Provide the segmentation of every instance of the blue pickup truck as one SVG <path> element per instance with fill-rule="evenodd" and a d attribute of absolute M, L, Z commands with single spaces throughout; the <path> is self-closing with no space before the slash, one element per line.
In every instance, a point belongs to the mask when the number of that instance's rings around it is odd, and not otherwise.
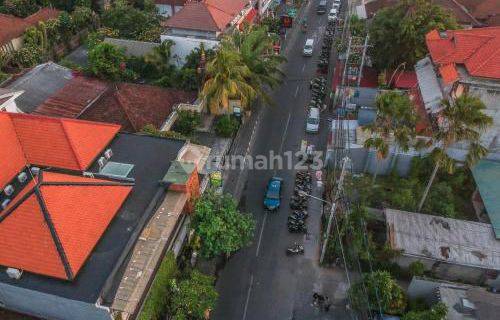
<path fill-rule="evenodd" d="M 279 177 L 272 177 L 269 181 L 267 185 L 265 194 L 264 203 L 264 207 L 269 210 L 274 211 L 279 209 L 281 200 L 281 195 L 283 179 Z"/>

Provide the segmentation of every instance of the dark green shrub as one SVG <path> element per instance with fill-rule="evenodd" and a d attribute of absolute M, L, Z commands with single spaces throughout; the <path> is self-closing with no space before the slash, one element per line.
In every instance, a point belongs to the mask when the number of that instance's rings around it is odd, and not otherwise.
<path fill-rule="evenodd" d="M 178 113 L 178 118 L 174 124 L 173 130 L 184 135 L 192 135 L 195 131 L 196 127 L 198 127 L 201 123 L 201 117 L 199 113 L 192 112 L 188 111 L 180 110 Z"/>
<path fill-rule="evenodd" d="M 215 131 L 217 135 L 224 137 L 230 137 L 234 135 L 237 131 L 239 127 L 239 122 L 234 117 L 227 115 L 223 115 L 225 116 L 220 117 L 217 122 L 215 126 Z"/>
<path fill-rule="evenodd" d="M 162 318 L 168 310 L 171 300 L 171 296 L 169 293 L 169 289 L 173 280 L 175 280 L 179 273 L 173 252 L 168 252 L 164 258 L 160 266 L 140 314 L 138 318 L 140 320 L 158 320 Z"/>
<path fill-rule="evenodd" d="M 425 270 L 425 265 L 420 261 L 419 260 L 412 262 L 409 266 L 409 270 L 408 268 L 409 273 L 413 276 L 421 276 L 424 274 Z"/>

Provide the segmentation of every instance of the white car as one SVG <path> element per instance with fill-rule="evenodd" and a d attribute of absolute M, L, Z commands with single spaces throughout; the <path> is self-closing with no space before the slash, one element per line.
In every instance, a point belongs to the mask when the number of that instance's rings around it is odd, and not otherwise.
<path fill-rule="evenodd" d="M 335 8 L 333 8 L 329 11 L 328 16 L 328 21 L 335 21 L 337 18 L 337 9 Z"/>
<path fill-rule="evenodd" d="M 307 39 L 304 46 L 303 51 L 303 55 L 309 57 L 313 55 L 314 41 L 313 39 Z"/>
<path fill-rule="evenodd" d="M 338 10 L 340 7 L 340 2 L 333 2 L 332 7 L 333 8 Z"/>
<path fill-rule="evenodd" d="M 320 117 L 320 113 L 318 108 L 312 107 L 314 108 L 310 108 L 307 116 L 306 123 L 306 132 L 309 133 L 318 133 L 319 129 Z"/>

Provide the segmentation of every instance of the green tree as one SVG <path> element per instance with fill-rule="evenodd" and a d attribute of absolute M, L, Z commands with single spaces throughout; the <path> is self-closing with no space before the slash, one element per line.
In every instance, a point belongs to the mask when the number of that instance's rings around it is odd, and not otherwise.
<path fill-rule="evenodd" d="M 427 51 L 425 43 L 425 35 L 433 29 L 437 29 L 441 31 L 449 29 L 457 29 L 458 25 L 452 14 L 444 9 L 439 5 L 435 4 L 428 0 L 404 0 L 395 5 L 387 7 L 379 11 L 373 19 L 370 29 L 370 41 L 373 46 L 373 57 L 379 70 L 389 69 L 394 68 L 405 61 L 409 65 L 413 65 L 420 59 L 424 57 Z"/>
<path fill-rule="evenodd" d="M 436 304 L 430 309 L 422 311 L 411 311 L 406 314 L 402 316 L 401 320 L 445 320 L 448 310 L 447 306 L 444 303 L 440 302 Z"/>
<path fill-rule="evenodd" d="M 211 191 L 204 194 L 195 204 L 195 212 L 192 223 L 192 227 L 196 234 L 200 237 L 202 244 L 201 252 L 204 257 L 211 258 L 223 254 L 227 256 L 245 246 L 249 245 L 253 237 L 253 233 L 255 228 L 255 222 L 252 216 L 248 214 L 242 213 L 238 210 L 236 201 L 228 194 L 218 195 Z"/>
<path fill-rule="evenodd" d="M 158 31 L 160 26 L 159 20 L 154 12 L 147 11 L 143 11 L 130 5 L 126 0 L 116 0 L 111 8 L 103 12 L 101 19 L 103 26 L 113 29 L 118 31 L 120 38 L 132 39 L 137 40 L 159 41 L 159 37 Z M 152 39 L 151 30 L 156 30 L 158 38 Z"/>
<path fill-rule="evenodd" d="M 120 80 L 126 77 L 125 55 L 124 50 L 113 45 L 104 42 L 95 46 L 89 50 L 88 58 L 89 62 L 89 71 L 94 75 L 100 78 L 116 81 Z"/>
<path fill-rule="evenodd" d="M 431 154 L 435 164 L 431 175 L 418 206 L 417 210 L 421 211 L 440 166 L 450 174 L 454 172 L 455 166 L 455 161 L 447 155 L 448 148 L 457 142 L 466 142 L 470 146 L 466 158 L 466 164 L 470 167 L 487 154 L 487 149 L 481 145 L 480 140 L 481 133 L 493 124 L 493 119 L 482 112 L 487 108 L 479 98 L 464 94 L 452 102 L 445 100 L 441 103 L 443 108 L 440 114 L 442 118 L 442 123 L 432 137 L 435 147 Z"/>
<path fill-rule="evenodd" d="M 84 6 L 76 6 L 71 14 L 71 18 L 73 22 L 74 26 L 77 30 L 78 31 L 89 26 L 93 19 L 93 14 L 92 10 L 88 7 Z"/>
<path fill-rule="evenodd" d="M 363 279 L 355 283 L 349 290 L 349 295 L 353 304 L 353 307 L 358 310 L 366 310 L 367 306 L 369 306 L 374 310 L 378 311 L 380 306 L 382 312 L 389 314 L 398 315 L 403 314 L 407 303 L 406 297 L 402 289 L 387 271 L 376 271 L 372 273 L 363 274 Z M 366 295 L 364 290 L 363 283 L 366 288 Z"/>
<path fill-rule="evenodd" d="M 13 15 L 15 16 L 24 18 L 38 11 L 40 7 L 39 6 L 36 0 L 4 0 L 2 5 L 0 5 L 0 12 Z"/>
<path fill-rule="evenodd" d="M 218 294 L 215 289 L 214 284 L 214 277 L 205 275 L 196 270 L 193 270 L 187 279 L 180 281 L 178 285 L 173 288 L 171 309 L 175 320 L 182 320 L 180 319 L 192 320 L 205 319 L 205 312 L 214 308 L 218 297 Z"/>
<path fill-rule="evenodd" d="M 379 161 L 387 157 L 389 150 L 389 140 L 393 137 L 398 149 L 408 151 L 416 135 L 415 129 L 417 120 L 417 115 L 411 101 L 407 95 L 396 91 L 386 91 L 377 97 L 376 101 L 377 115 L 374 122 L 365 128 L 371 132 L 371 137 L 366 140 L 364 146 L 369 149 L 374 148 L 377 153 L 377 167 L 373 176 L 373 182 L 375 182 L 378 171 Z M 397 149 L 394 156 L 396 158 Z M 394 162 L 390 164 L 394 166 L 395 158 Z"/>
<path fill-rule="evenodd" d="M 216 124 L 215 126 L 215 130 L 216 134 L 222 137 L 232 137 L 237 131 L 239 127 L 239 123 L 235 118 L 230 115 L 224 115 L 218 119 Z"/>

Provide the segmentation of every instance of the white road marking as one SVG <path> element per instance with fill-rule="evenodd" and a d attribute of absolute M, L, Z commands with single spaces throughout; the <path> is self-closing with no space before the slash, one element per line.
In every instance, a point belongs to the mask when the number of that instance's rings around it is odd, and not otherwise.
<path fill-rule="evenodd" d="M 286 125 L 284 132 L 282 136 L 282 140 L 280 146 L 278 154 L 280 154 L 282 153 L 282 149 L 285 141 L 288 129 L 291 118 L 291 113 L 289 113 Z"/>
<path fill-rule="evenodd" d="M 302 68 L 302 71 L 303 73 L 306 67 L 306 63 L 305 62 Z"/>
<path fill-rule="evenodd" d="M 245 304 L 244 308 L 244 312 L 243 315 L 242 320 L 245 320 L 246 318 L 249 301 L 251 293 L 252 287 L 253 287 L 253 283 L 254 279 L 252 274 L 250 280 L 250 285 L 248 290 Z"/>
<path fill-rule="evenodd" d="M 265 225 L 269 211 L 266 210 L 263 220 L 259 236 L 259 238 L 256 250 L 256 257 L 260 256 L 259 255 L 261 243 L 263 235 L 263 230 L 264 232 Z"/>
<path fill-rule="evenodd" d="M 299 89 L 299 87 L 301 86 L 297 85 L 296 90 L 294 96 L 297 97 Z"/>

